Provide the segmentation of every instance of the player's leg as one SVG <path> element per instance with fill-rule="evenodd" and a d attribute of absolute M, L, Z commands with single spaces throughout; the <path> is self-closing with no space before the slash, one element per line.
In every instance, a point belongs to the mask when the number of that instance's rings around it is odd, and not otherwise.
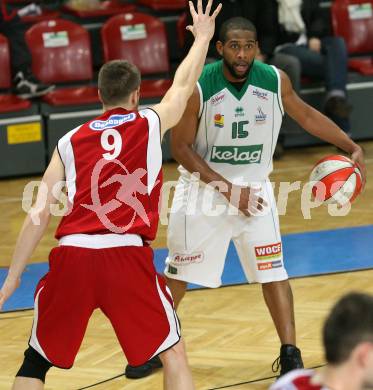
<path fill-rule="evenodd" d="M 223 271 L 225 259 L 232 233 L 232 227 L 230 223 L 231 216 L 227 216 L 227 204 L 222 195 L 212 190 L 201 188 L 194 202 L 186 201 L 179 207 L 173 207 L 170 216 L 168 228 L 167 241 L 169 252 L 164 273 L 167 278 L 174 299 L 178 306 L 185 293 L 187 282 L 207 287 L 219 287 L 221 283 L 221 276 Z M 174 197 L 178 197 L 178 189 L 176 189 Z M 194 206 L 190 207 L 193 202 Z"/>
<path fill-rule="evenodd" d="M 126 370 L 142 366 L 150 359 L 170 349 L 169 354 L 165 354 L 165 360 L 167 365 L 165 382 L 178 385 L 168 388 L 177 390 L 194 388 L 186 385 L 191 384 L 191 376 L 187 364 L 184 350 L 181 343 L 178 347 L 180 339 L 180 325 L 174 308 L 171 294 L 165 283 L 164 278 L 157 274 L 153 262 L 153 251 L 148 247 L 126 247 L 122 248 L 109 248 L 100 260 L 101 264 L 110 263 L 111 272 L 101 276 L 100 308 L 110 320 L 129 363 Z M 170 362 L 169 356 L 176 360 Z"/>
<path fill-rule="evenodd" d="M 300 351 L 296 346 L 296 334 L 294 317 L 293 298 L 288 276 L 283 262 L 282 245 L 275 201 L 270 183 L 264 183 L 264 196 L 271 208 L 259 216 L 251 216 L 243 230 L 234 240 L 235 245 L 243 268 L 248 280 L 261 283 L 265 301 L 271 315 L 281 343 L 280 357 L 281 375 L 292 369 L 303 367 Z"/>
<path fill-rule="evenodd" d="M 44 389 L 44 383 L 40 380 L 33 378 L 20 377 L 16 377 L 16 378 L 12 387 L 12 390 L 40 390 Z"/>
<path fill-rule="evenodd" d="M 84 249 L 68 247 L 58 247 L 51 251 L 49 264 L 51 269 L 46 276 L 42 278 L 37 287 L 35 295 L 35 305 L 33 326 L 29 343 L 29 347 L 26 351 L 24 361 L 17 374 L 14 385 L 14 389 L 42 389 L 44 384 L 46 374 L 50 367 L 55 366 L 62 368 L 68 368 L 72 366 L 85 332 L 88 321 L 94 308 L 94 295 L 91 290 L 88 259 L 84 257 Z"/>
<path fill-rule="evenodd" d="M 44 388 L 45 378 L 48 371 L 53 365 L 30 346 L 25 352 L 24 357 L 24 361 L 16 376 L 12 389 L 15 390 L 38 390 Z"/>
<path fill-rule="evenodd" d="M 166 276 L 165 275 L 167 286 L 170 288 L 174 303 L 175 310 L 177 310 L 179 305 L 185 294 L 187 287 L 187 282 L 180 280 L 170 278 Z"/>
<path fill-rule="evenodd" d="M 171 348 L 164 352 L 159 355 L 162 361 L 164 370 L 164 389 L 168 390 L 172 390 L 176 389 L 181 390 L 190 390 L 194 389 L 194 387 L 191 372 L 188 363 L 183 340 L 182 339 Z"/>
<path fill-rule="evenodd" d="M 296 336 L 294 314 L 293 297 L 292 290 L 288 279 L 283 281 L 272 282 L 266 283 L 262 283 L 262 289 L 264 298 L 274 323 L 279 337 L 282 344 L 289 344 L 296 345 Z"/>

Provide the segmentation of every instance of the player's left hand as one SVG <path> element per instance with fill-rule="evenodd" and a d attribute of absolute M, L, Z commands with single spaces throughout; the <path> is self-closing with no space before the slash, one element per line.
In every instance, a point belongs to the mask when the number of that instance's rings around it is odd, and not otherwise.
<path fill-rule="evenodd" d="M 20 284 L 20 279 L 12 276 L 8 275 L 4 282 L 2 287 L 0 291 L 0 310 L 1 312 L 3 306 L 6 301 L 14 292 L 19 286 Z"/>
<path fill-rule="evenodd" d="M 367 172 L 364 160 L 364 154 L 363 150 L 359 145 L 351 155 L 351 160 L 354 161 L 360 170 L 362 177 L 362 190 L 364 189 L 366 182 L 366 178 Z"/>

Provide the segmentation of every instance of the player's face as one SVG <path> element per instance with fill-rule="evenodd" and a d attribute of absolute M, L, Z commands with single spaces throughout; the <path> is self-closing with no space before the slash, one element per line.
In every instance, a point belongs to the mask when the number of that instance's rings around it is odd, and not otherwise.
<path fill-rule="evenodd" d="M 229 74 L 231 81 L 242 80 L 246 78 L 250 70 L 250 68 L 257 52 L 257 41 L 254 32 L 243 30 L 230 30 L 227 34 L 225 43 L 218 41 L 216 46 L 219 53 L 223 58 L 225 69 Z"/>

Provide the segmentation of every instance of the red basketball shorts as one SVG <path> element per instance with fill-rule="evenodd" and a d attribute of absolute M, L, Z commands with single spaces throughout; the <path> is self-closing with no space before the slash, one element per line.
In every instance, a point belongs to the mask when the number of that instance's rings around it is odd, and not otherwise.
<path fill-rule="evenodd" d="M 40 281 L 35 292 L 35 302 L 34 321 L 30 341 L 30 345 L 55 366 L 63 368 L 70 368 L 80 347 L 89 319 L 95 309 L 100 308 L 111 322 L 124 353 L 130 365 L 141 365 L 153 356 L 168 349 L 180 340 L 180 328 L 178 319 L 174 310 L 172 298 L 162 276 L 157 274 L 153 264 L 153 252 L 151 248 L 130 246 L 101 249 L 92 249 L 70 246 L 59 246 L 51 251 L 49 259 L 50 270 Z"/>

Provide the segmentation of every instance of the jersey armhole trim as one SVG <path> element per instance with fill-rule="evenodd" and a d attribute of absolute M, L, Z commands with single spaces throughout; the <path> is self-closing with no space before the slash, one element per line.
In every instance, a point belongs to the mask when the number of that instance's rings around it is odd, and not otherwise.
<path fill-rule="evenodd" d="M 275 72 L 277 77 L 278 86 L 277 97 L 278 105 L 283 116 L 284 114 L 284 110 L 282 102 L 282 97 L 281 92 L 282 94 L 281 85 L 281 77 L 280 73 L 277 68 L 273 65 L 271 65 Z"/>
<path fill-rule="evenodd" d="M 202 115 L 204 105 L 203 96 L 203 92 L 201 86 L 199 82 L 196 83 L 198 90 L 200 99 L 199 103 L 199 107 L 198 118 L 200 119 Z"/>
<path fill-rule="evenodd" d="M 56 148 L 57 151 L 61 161 L 64 167 L 65 168 L 66 168 L 65 166 L 65 162 L 63 161 L 61 153 L 59 149 L 59 143 L 57 143 Z"/>
<path fill-rule="evenodd" d="M 143 109 L 139 112 L 146 110 L 146 109 L 150 110 L 155 113 L 158 119 L 159 127 L 158 126 L 159 132 L 159 136 L 160 142 L 162 142 L 162 138 L 161 125 L 161 120 L 159 114 L 158 115 L 157 111 L 150 107 L 147 107 Z"/>

